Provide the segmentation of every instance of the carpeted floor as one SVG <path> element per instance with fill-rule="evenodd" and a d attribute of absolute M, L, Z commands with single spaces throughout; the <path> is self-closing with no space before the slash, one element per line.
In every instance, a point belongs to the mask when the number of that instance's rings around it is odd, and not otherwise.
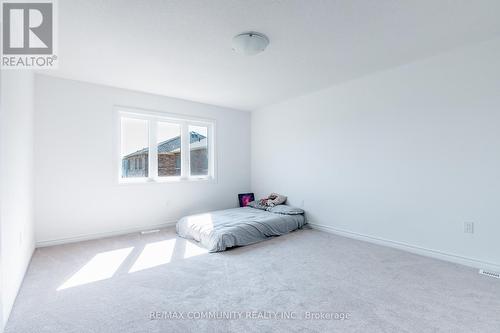
<path fill-rule="evenodd" d="M 34 256 L 6 329 L 8 333 L 75 332 L 127 333 L 132 332 L 420 332 L 500 332 L 500 280 L 482 276 L 473 269 L 355 240 L 344 238 L 314 230 L 303 230 L 257 244 L 220 253 L 208 254 L 194 244 L 175 237 L 174 229 L 167 229 L 155 234 L 144 235 L 136 234 L 38 249 Z"/>

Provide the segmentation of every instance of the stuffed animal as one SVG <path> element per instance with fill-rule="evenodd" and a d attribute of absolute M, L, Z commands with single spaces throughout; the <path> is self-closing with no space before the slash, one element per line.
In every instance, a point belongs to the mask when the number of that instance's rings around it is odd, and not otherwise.
<path fill-rule="evenodd" d="M 273 192 L 266 198 L 261 199 L 259 200 L 260 204 L 270 207 L 273 207 L 277 205 L 283 204 L 286 202 L 287 198 L 286 196 L 278 194 Z"/>

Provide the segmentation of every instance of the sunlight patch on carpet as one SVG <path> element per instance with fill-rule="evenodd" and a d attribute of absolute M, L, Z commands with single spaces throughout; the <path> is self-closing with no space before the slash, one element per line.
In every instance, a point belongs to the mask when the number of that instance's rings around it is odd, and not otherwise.
<path fill-rule="evenodd" d="M 131 273 L 165 264 L 169 263 L 171 261 L 176 241 L 175 239 L 171 239 L 147 244 L 129 271 Z"/>
<path fill-rule="evenodd" d="M 184 259 L 208 253 L 208 250 L 202 247 L 192 243 L 193 242 L 186 241 L 184 255 L 183 257 Z"/>
<path fill-rule="evenodd" d="M 76 273 L 57 289 L 58 291 L 77 286 L 86 284 L 111 278 L 133 249 L 133 247 L 126 248 L 110 251 L 100 253 L 96 255 Z"/>

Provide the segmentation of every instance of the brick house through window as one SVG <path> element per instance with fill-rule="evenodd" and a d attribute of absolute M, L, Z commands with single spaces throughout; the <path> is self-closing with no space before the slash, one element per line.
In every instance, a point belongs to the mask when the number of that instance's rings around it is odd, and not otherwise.
<path fill-rule="evenodd" d="M 181 142 L 180 135 L 171 139 L 162 142 L 158 144 L 158 177 L 181 176 L 181 153 L 180 155 Z M 190 133 L 190 167 L 191 175 L 208 175 L 208 163 L 207 138 L 199 133 L 191 131 Z M 148 155 L 149 151 L 147 147 L 123 157 L 122 162 L 122 173 L 123 177 L 148 177 Z"/>

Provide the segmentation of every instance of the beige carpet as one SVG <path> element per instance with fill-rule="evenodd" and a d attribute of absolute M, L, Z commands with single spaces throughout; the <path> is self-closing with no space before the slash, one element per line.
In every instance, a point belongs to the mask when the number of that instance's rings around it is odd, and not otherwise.
<path fill-rule="evenodd" d="M 234 249 L 223 253 L 207 254 L 195 245 L 176 237 L 172 228 L 157 234 L 143 235 L 136 234 L 38 249 L 35 254 L 6 329 L 8 333 L 61 332 L 119 332 L 376 332 L 500 332 L 500 280 L 478 275 L 476 270 L 314 230 L 304 230 L 247 247 Z M 190 317 L 213 316 L 207 319 L 186 319 Z M 158 312 L 156 319 L 151 321 L 151 312 Z"/>

